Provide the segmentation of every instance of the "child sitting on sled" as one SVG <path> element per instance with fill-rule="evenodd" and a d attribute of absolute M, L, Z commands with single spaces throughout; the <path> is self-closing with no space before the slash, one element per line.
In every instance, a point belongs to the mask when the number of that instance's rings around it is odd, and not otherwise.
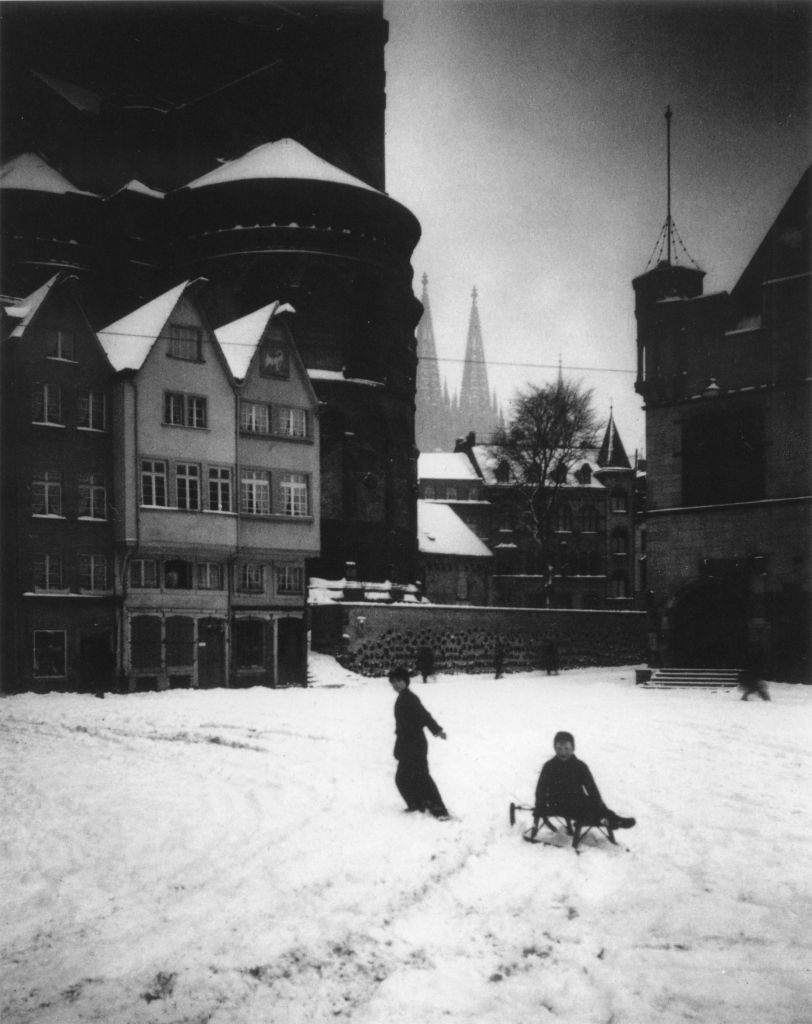
<path fill-rule="evenodd" d="M 555 757 L 543 764 L 536 788 L 534 815 L 534 827 L 553 816 L 586 825 L 606 823 L 611 830 L 632 828 L 636 823 L 634 818 L 621 817 L 605 805 L 588 766 L 574 755 L 575 742 L 572 733 L 561 731 L 554 736 Z"/>

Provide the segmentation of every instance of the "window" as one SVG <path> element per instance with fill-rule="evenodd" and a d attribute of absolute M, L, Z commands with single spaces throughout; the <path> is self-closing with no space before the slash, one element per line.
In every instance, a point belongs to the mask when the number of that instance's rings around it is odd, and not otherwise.
<path fill-rule="evenodd" d="M 56 328 L 46 331 L 46 347 L 47 357 L 69 361 L 75 361 L 75 341 L 74 332 Z"/>
<path fill-rule="evenodd" d="M 197 511 L 200 507 L 200 468 L 197 464 L 178 463 L 176 467 L 176 489 L 177 507 L 184 510 Z"/>
<path fill-rule="evenodd" d="M 157 562 L 153 559 L 136 559 L 132 561 L 130 569 L 130 585 L 134 588 L 157 588 L 158 582 Z"/>
<path fill-rule="evenodd" d="M 743 409 L 702 413 L 682 424 L 682 473 L 683 503 L 687 505 L 699 505 L 763 499 L 765 492 L 765 434 L 763 414 L 759 409 Z"/>
<path fill-rule="evenodd" d="M 456 587 L 456 596 L 458 600 L 467 600 L 469 592 L 468 587 L 468 576 L 465 570 L 460 570 L 457 572 Z"/>
<path fill-rule="evenodd" d="M 43 383 L 34 383 L 32 391 L 32 421 L 41 424 L 62 424 L 61 397 L 61 391 L 58 385 Z"/>
<path fill-rule="evenodd" d="M 446 500 L 457 500 L 457 488 L 454 486 L 446 486 Z"/>
<path fill-rule="evenodd" d="M 305 517 L 309 515 L 309 504 L 308 481 L 306 475 L 289 473 L 282 475 L 280 484 L 282 503 L 282 513 L 287 516 L 298 517 Z"/>
<path fill-rule="evenodd" d="M 51 471 L 44 471 L 37 475 L 32 482 L 32 515 L 51 516 L 62 516 L 61 498 L 62 494 L 61 474 Z"/>
<path fill-rule="evenodd" d="M 84 474 L 79 477 L 79 518 L 106 520 L 107 516 L 107 508 L 106 499 L 107 491 L 105 477 L 101 474 Z"/>
<path fill-rule="evenodd" d="M 627 531 L 621 529 L 617 529 L 612 532 L 611 539 L 611 548 L 612 554 L 619 555 L 626 555 L 628 552 L 628 536 Z"/>
<path fill-rule="evenodd" d="M 279 406 L 274 408 L 274 432 L 285 436 L 303 438 L 308 437 L 308 417 L 305 409 L 291 407 Z"/>
<path fill-rule="evenodd" d="M 280 594 L 302 594 L 304 589 L 304 578 L 302 566 L 292 565 L 282 565 L 277 567 L 276 572 L 276 578 L 277 592 Z"/>
<path fill-rule="evenodd" d="M 615 599 L 621 599 L 628 598 L 629 594 L 629 583 L 628 578 L 625 573 L 617 573 L 613 574 L 609 581 L 609 597 Z"/>
<path fill-rule="evenodd" d="M 201 331 L 197 327 L 178 324 L 169 324 L 169 344 L 168 353 L 171 357 L 191 361 L 201 361 Z"/>
<path fill-rule="evenodd" d="M 106 396 L 103 391 L 89 390 L 80 390 L 77 397 L 78 411 L 78 426 L 81 428 L 100 431 L 106 430 Z"/>
<path fill-rule="evenodd" d="M 197 563 L 197 586 L 199 589 L 212 590 L 217 590 L 222 589 L 222 568 L 220 564 L 212 562 Z"/>
<path fill-rule="evenodd" d="M 202 429 L 207 427 L 207 401 L 204 397 L 175 392 L 164 392 L 164 424 L 175 426 L 185 426 Z"/>
<path fill-rule="evenodd" d="M 231 512 L 231 472 L 230 468 L 210 467 L 208 471 L 209 491 L 209 511 Z"/>
<path fill-rule="evenodd" d="M 240 428 L 242 432 L 266 434 L 269 432 L 269 407 L 265 404 L 261 403 L 242 401 L 240 405 Z"/>
<path fill-rule="evenodd" d="M 240 509 L 242 513 L 252 515 L 270 515 L 270 475 L 267 471 L 243 470 L 241 475 L 240 498 L 241 505 Z"/>
<path fill-rule="evenodd" d="M 578 473 L 578 479 L 581 485 L 586 486 L 591 485 L 592 473 L 589 465 L 585 463 Z"/>
<path fill-rule="evenodd" d="M 161 460 L 143 459 L 141 463 L 141 486 L 142 490 L 141 499 L 142 505 L 152 507 L 167 507 L 167 482 L 166 463 Z"/>
<path fill-rule="evenodd" d="M 241 591 L 259 593 L 263 592 L 264 588 L 264 580 L 263 565 L 255 563 L 243 563 L 240 568 L 240 574 L 239 587 Z"/>
<path fill-rule="evenodd" d="M 66 630 L 36 630 L 33 635 L 33 646 L 34 676 L 41 678 L 60 677 L 66 675 Z"/>
<path fill-rule="evenodd" d="M 49 554 L 41 554 L 34 557 L 33 564 L 33 575 L 34 589 L 41 591 L 58 591 L 63 589 L 62 578 L 62 560 L 60 556 Z"/>
<path fill-rule="evenodd" d="M 573 532 L 573 521 L 572 512 L 569 506 L 565 504 L 559 504 L 556 509 L 556 531 L 561 532 Z"/>
<path fill-rule="evenodd" d="M 193 580 L 192 563 L 179 559 L 169 559 L 164 564 L 164 584 L 166 589 L 192 589 L 193 585 Z"/>
<path fill-rule="evenodd" d="M 582 532 L 596 532 L 598 527 L 598 516 L 596 508 L 590 505 L 582 507 L 580 514 L 580 528 Z"/>
<path fill-rule="evenodd" d="M 83 554 L 80 556 L 79 573 L 79 582 L 80 590 L 102 592 L 108 590 L 108 577 L 107 560 L 103 555 Z"/>
<path fill-rule="evenodd" d="M 130 622 L 130 655 L 132 668 L 136 670 L 153 669 L 160 669 L 162 662 L 162 620 L 156 616 L 134 616 Z"/>
<path fill-rule="evenodd" d="M 424 495 L 426 499 L 435 499 L 435 487 L 431 484 L 426 484 L 424 490 Z"/>
<path fill-rule="evenodd" d="M 613 490 L 610 496 L 610 507 L 613 512 L 620 512 L 624 513 L 628 511 L 628 501 L 627 494 L 621 490 Z"/>

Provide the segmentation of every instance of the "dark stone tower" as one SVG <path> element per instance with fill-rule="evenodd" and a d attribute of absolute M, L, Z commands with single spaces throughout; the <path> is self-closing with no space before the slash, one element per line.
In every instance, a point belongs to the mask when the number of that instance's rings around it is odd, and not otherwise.
<path fill-rule="evenodd" d="M 327 3 L 117 4 L 105 4 L 6 3 L 3 10 L 3 253 L 3 295 L 25 296 L 66 265 L 79 276 L 87 309 L 95 327 L 108 323 L 184 278 L 205 276 L 209 283 L 202 300 L 215 326 L 278 299 L 294 305 L 296 341 L 322 404 L 322 557 L 312 568 L 315 575 L 342 576 L 349 560 L 363 578 L 413 581 L 416 572 L 415 337 L 420 307 L 412 292 L 410 257 L 420 232 L 414 215 L 384 194 L 385 45 L 388 31 L 381 2 Z"/>

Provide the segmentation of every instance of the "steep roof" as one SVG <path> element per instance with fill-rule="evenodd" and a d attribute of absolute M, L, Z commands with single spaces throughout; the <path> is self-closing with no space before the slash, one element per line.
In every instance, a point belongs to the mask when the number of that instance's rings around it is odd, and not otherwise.
<path fill-rule="evenodd" d="M 218 328 L 214 331 L 233 376 L 237 379 L 243 379 L 248 371 L 252 358 L 270 319 L 282 312 L 295 312 L 292 306 L 275 301 L 238 319 Z"/>
<path fill-rule="evenodd" d="M 449 506 L 418 500 L 417 505 L 418 547 L 421 554 L 450 555 L 470 557 L 492 557 L 492 553 L 487 547 Z"/>
<path fill-rule="evenodd" d="M 56 282 L 64 275 L 60 271 L 39 288 L 15 305 L 5 307 L 5 313 L 12 318 L 19 319 L 20 322 L 11 333 L 11 337 L 21 337 Z"/>
<path fill-rule="evenodd" d="M 373 192 L 378 191 L 357 178 L 333 166 L 293 139 L 287 138 L 261 145 L 190 182 L 185 187 L 191 189 L 245 180 L 268 179 L 290 179 L 323 181 L 347 185 Z"/>
<path fill-rule="evenodd" d="M 174 309 L 190 282 L 185 282 L 166 292 L 99 331 L 98 336 L 111 364 L 116 371 L 140 368 L 161 332 Z"/>
<path fill-rule="evenodd" d="M 599 467 L 604 468 L 617 468 L 630 469 L 631 465 L 613 419 L 613 415 L 611 412 L 597 460 Z"/>
<path fill-rule="evenodd" d="M 433 453 L 421 453 L 418 459 L 418 478 L 422 480 L 450 480 L 475 481 L 479 479 L 467 455 L 463 453 Z"/>
<path fill-rule="evenodd" d="M 57 194 L 70 193 L 94 197 L 96 194 L 78 189 L 62 175 L 48 164 L 37 153 L 27 152 L 16 156 L 0 167 L 0 188 L 7 188 L 31 191 L 39 191 Z"/>

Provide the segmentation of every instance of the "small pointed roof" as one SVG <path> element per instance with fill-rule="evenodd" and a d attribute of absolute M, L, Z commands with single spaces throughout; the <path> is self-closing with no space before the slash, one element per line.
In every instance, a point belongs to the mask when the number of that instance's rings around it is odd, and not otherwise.
<path fill-rule="evenodd" d="M 96 197 L 95 193 L 84 191 L 76 187 L 66 178 L 43 160 L 37 153 L 25 152 L 11 159 L 0 167 L 0 188 L 47 192 L 57 194 L 71 193 L 80 195 Z"/>
<path fill-rule="evenodd" d="M 317 156 L 294 139 L 286 138 L 274 142 L 263 144 L 188 183 L 185 187 L 191 189 L 245 180 L 268 179 L 290 179 L 323 181 L 347 185 L 373 192 L 378 191 L 357 178 L 339 169 Z"/>
<path fill-rule="evenodd" d="M 116 371 L 140 368 L 160 334 L 171 314 L 190 282 L 187 280 L 99 331 L 98 336 L 111 364 Z"/>
<path fill-rule="evenodd" d="M 295 313 L 292 306 L 275 301 L 219 328 L 214 331 L 233 376 L 240 381 L 246 376 L 253 356 L 271 318 L 284 312 Z"/>
<path fill-rule="evenodd" d="M 599 452 L 597 461 L 600 468 L 615 468 L 632 469 L 621 439 L 614 422 L 612 410 L 610 414 L 602 444 Z"/>

